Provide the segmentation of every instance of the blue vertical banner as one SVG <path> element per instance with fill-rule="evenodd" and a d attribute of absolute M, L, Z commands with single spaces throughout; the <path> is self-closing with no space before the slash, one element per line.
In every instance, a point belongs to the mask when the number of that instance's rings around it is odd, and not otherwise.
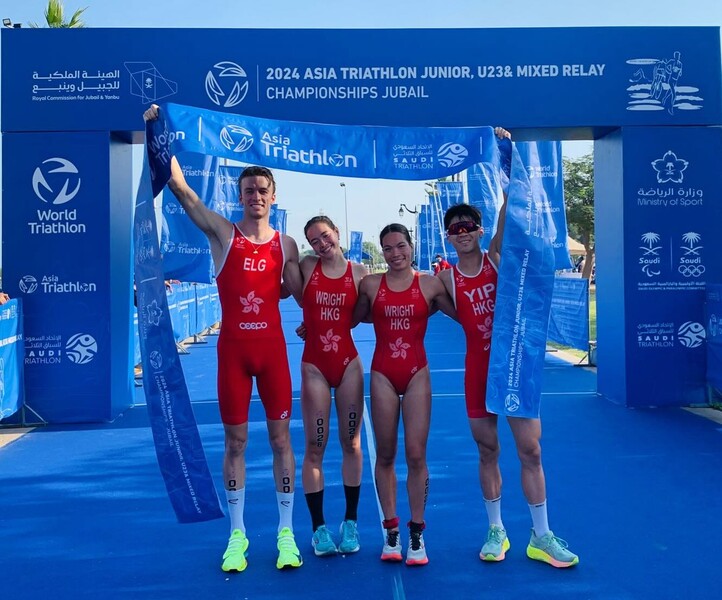
<path fill-rule="evenodd" d="M 548 209 L 553 217 L 557 235 L 553 242 L 557 270 L 563 270 L 572 268 L 567 241 L 567 226 L 564 199 L 564 187 L 562 150 L 560 141 L 536 141 L 516 143 L 522 161 L 527 171 L 534 193 L 540 197 L 540 201 L 549 205 Z"/>
<path fill-rule="evenodd" d="M 444 181 L 435 183 L 436 191 L 439 202 L 440 226 L 440 234 L 443 251 L 442 253 L 448 261 L 454 264 L 458 261 L 458 256 L 452 245 L 448 243 L 445 237 L 445 229 L 443 225 L 443 217 L 445 213 L 451 206 L 464 203 L 464 190 L 463 183 L 458 181 Z"/>
<path fill-rule="evenodd" d="M 135 272 L 140 343 L 143 371 L 143 379 L 148 411 L 159 465 L 173 509 L 180 523 L 204 521 L 222 517 L 223 513 L 207 463 L 193 413 L 182 368 L 176 347 L 164 281 L 162 262 L 156 228 L 153 199 L 168 180 L 158 178 L 168 174 L 166 168 L 170 163 L 170 155 L 157 151 L 162 145 L 157 141 L 168 134 L 163 122 L 157 121 L 147 125 L 148 154 L 156 152 L 151 162 L 146 160 L 137 194 L 134 228 Z"/>
<path fill-rule="evenodd" d="M 718 391 L 722 391 L 722 284 L 709 284 L 706 289 L 705 302 L 705 318 L 707 337 L 707 363 L 706 376 L 707 384 Z"/>
<path fill-rule="evenodd" d="M 162 195 L 162 206 L 161 247 L 163 254 L 163 266 L 166 279 L 175 279 L 186 282 L 198 282 L 209 283 L 214 280 L 214 269 L 208 240 L 205 235 L 189 218 L 170 190 L 165 188 Z M 213 198 L 219 174 L 219 158 L 189 153 L 184 153 L 178 157 L 179 163 L 187 182 L 203 203 L 209 206 Z"/>
<path fill-rule="evenodd" d="M 541 393 L 548 324 L 554 281 L 555 262 L 552 241 L 557 236 L 548 203 L 543 203 L 533 191 L 532 185 L 518 152 L 514 149 L 512 156 L 511 173 L 499 271 L 487 391 L 487 409 L 496 414 L 528 418 L 538 418 L 540 413 Z"/>
<path fill-rule="evenodd" d="M 363 256 L 363 232 L 357 231 L 350 231 L 350 237 L 349 260 L 357 263 L 361 263 Z"/>
<path fill-rule="evenodd" d="M 14 414 L 22 407 L 24 400 L 24 385 L 23 373 L 24 351 L 22 302 L 18 299 L 12 299 L 0 307 L 0 421 Z"/>
<path fill-rule="evenodd" d="M 549 319 L 548 340 L 566 346 L 585 351 L 589 349 L 589 279 L 555 276 L 554 285 Z"/>
<path fill-rule="evenodd" d="M 431 241 L 432 237 L 431 226 L 431 205 L 425 205 L 420 208 L 418 216 L 417 235 L 416 233 L 418 248 L 418 266 L 419 270 L 428 272 L 432 270 L 431 262 L 433 259 L 433 254 L 431 254 Z"/>
<path fill-rule="evenodd" d="M 287 210 L 285 209 L 279 208 L 275 205 L 276 211 L 275 209 L 275 223 L 271 226 L 283 234 L 285 234 L 287 229 Z"/>
<path fill-rule="evenodd" d="M 503 203 L 503 190 L 500 170 L 492 164 L 486 163 L 478 163 L 468 168 L 466 177 L 467 191 L 469 203 L 481 211 L 484 233 L 480 242 L 483 250 L 488 250 L 492 238 L 496 230 L 499 211 Z"/>

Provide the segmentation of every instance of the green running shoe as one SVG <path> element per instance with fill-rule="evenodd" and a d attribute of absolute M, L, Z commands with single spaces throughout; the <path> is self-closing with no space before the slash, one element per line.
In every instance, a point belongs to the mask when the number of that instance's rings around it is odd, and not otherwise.
<path fill-rule="evenodd" d="M 357 521 L 349 519 L 342 522 L 340 528 L 341 541 L 339 545 L 339 552 L 345 554 L 358 552 L 360 548 L 359 536 L 357 526 Z"/>
<path fill-rule="evenodd" d="M 245 534 L 238 529 L 234 529 L 229 539 L 227 548 L 223 555 L 222 570 L 226 572 L 236 571 L 241 572 L 245 570 L 247 566 L 247 552 L 249 545 L 249 541 Z"/>
<path fill-rule="evenodd" d="M 537 537 L 533 529 L 532 530 L 531 538 L 527 550 L 527 556 L 532 559 L 542 561 L 558 568 L 564 568 L 573 566 L 579 563 L 579 559 L 577 555 L 568 550 L 568 544 L 562 539 L 557 537 L 550 531 L 543 536 Z"/>
<path fill-rule="evenodd" d="M 486 561 L 500 561 L 504 560 L 506 551 L 511 547 L 505 529 L 497 525 L 491 525 L 488 531 L 486 541 L 483 546 L 479 555 L 481 560 Z"/>
<path fill-rule="evenodd" d="M 295 542 L 294 535 L 290 528 L 285 527 L 278 533 L 277 542 L 277 546 L 279 553 L 276 565 L 278 569 L 283 569 L 287 567 L 291 567 L 295 568 L 300 567 L 303 563 L 301 555 Z"/>
<path fill-rule="evenodd" d="M 316 556 L 327 556 L 334 555 L 338 552 L 335 544 L 328 529 L 325 525 L 322 525 L 317 528 L 312 537 L 312 545 Z"/>

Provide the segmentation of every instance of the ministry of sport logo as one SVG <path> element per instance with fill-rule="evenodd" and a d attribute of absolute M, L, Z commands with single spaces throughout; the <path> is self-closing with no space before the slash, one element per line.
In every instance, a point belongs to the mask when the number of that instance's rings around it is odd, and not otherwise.
<path fill-rule="evenodd" d="M 217 63 L 208 71 L 205 81 L 205 89 L 208 96 L 214 104 L 228 108 L 234 107 L 241 103 L 245 98 L 249 88 L 249 84 L 245 70 L 239 65 L 230 61 L 222 61 Z"/>
<path fill-rule="evenodd" d="M 235 153 L 241 153 L 245 152 L 251 148 L 254 142 L 253 134 L 247 129 L 239 125 L 231 124 L 223 127 L 220 134 L 220 141 L 225 148 Z"/>
<path fill-rule="evenodd" d="M 672 150 L 668 150 L 662 157 L 651 162 L 651 164 L 656 173 L 657 183 L 675 183 L 680 184 L 683 182 L 684 172 L 690 163 L 686 160 L 678 157 Z"/>
<path fill-rule="evenodd" d="M 439 147 L 437 154 L 439 162 L 443 167 L 448 168 L 455 167 L 461 165 L 468 156 L 468 150 L 461 144 L 452 142 L 448 142 Z"/>
<path fill-rule="evenodd" d="M 32 179 L 33 190 L 37 197 L 44 202 L 56 205 L 60 205 L 70 201 L 76 196 L 80 189 L 81 181 L 77 167 L 73 163 L 66 159 L 58 157 L 54 157 L 45 160 L 35 169 Z"/>

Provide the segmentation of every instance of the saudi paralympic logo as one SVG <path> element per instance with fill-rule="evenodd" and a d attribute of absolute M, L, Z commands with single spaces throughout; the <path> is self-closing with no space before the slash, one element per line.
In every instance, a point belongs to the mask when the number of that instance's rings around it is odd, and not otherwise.
<path fill-rule="evenodd" d="M 455 167 L 461 165 L 468 156 L 468 150 L 462 145 L 457 143 L 449 142 L 442 145 L 439 149 L 437 153 L 439 159 L 439 163 L 444 167 Z"/>
<path fill-rule="evenodd" d="M 214 104 L 228 108 L 236 106 L 242 102 L 246 96 L 249 88 L 249 84 L 245 70 L 239 65 L 230 61 L 222 61 L 215 64 L 212 69 L 208 71 L 205 81 L 205 89 L 208 96 Z M 230 90 L 226 89 L 230 86 Z"/>
<path fill-rule="evenodd" d="M 236 125 L 226 125 L 221 131 L 220 140 L 224 147 L 236 153 L 241 153 L 250 149 L 254 142 L 253 134 L 243 127 Z"/>
<path fill-rule="evenodd" d="M 73 199 L 80 190 L 81 180 L 78 176 L 78 168 L 67 159 L 56 157 L 45 159 L 42 164 L 35 169 L 32 179 L 33 190 L 37 197 L 43 201 L 58 205 L 63 204 Z"/>

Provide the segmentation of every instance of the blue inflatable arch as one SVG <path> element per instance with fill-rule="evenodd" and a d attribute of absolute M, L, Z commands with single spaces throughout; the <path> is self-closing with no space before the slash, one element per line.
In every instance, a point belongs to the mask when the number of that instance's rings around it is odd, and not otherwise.
<path fill-rule="evenodd" d="M 503 123 L 518 139 L 594 139 L 598 302 L 598 392 L 606 398 L 628 406 L 678 406 L 704 402 L 704 338 L 702 309 L 706 283 L 722 281 L 721 174 L 717 161 L 722 152 L 722 113 L 719 28 L 637 28 L 441 30 L 239 30 L 108 29 L 48 30 L 6 29 L 2 31 L 3 273 L 6 292 L 24 299 L 27 401 L 47 422 L 91 422 L 111 419 L 132 402 L 132 291 L 131 220 L 134 193 L 130 144 L 143 141 L 141 113 L 151 103 L 164 101 L 273 119 L 323 123 L 427 127 L 461 127 Z"/>

